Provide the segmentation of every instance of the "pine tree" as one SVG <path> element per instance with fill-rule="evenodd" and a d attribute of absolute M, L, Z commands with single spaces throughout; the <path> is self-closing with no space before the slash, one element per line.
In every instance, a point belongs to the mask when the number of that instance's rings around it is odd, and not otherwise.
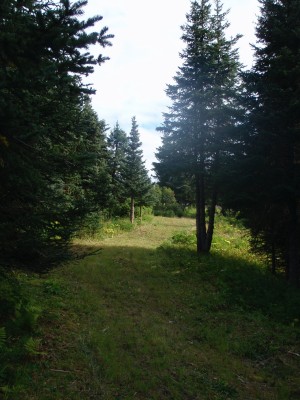
<path fill-rule="evenodd" d="M 146 194 L 150 189 L 151 185 L 148 175 L 143 158 L 143 152 L 141 148 L 142 144 L 140 141 L 140 137 L 137 122 L 135 116 L 132 119 L 132 125 L 130 133 L 128 137 L 128 146 L 126 160 L 125 176 L 126 182 L 125 180 L 126 191 L 129 198 L 130 196 L 130 220 L 132 224 L 134 222 L 135 212 L 135 201 L 137 200 L 141 206 L 143 203 L 143 199 Z"/>
<path fill-rule="evenodd" d="M 226 13 L 222 13 L 222 3 L 218 0 L 214 1 L 215 7 L 214 13 L 209 0 L 191 2 L 191 10 L 187 17 L 187 24 L 183 26 L 182 40 L 187 45 L 181 55 L 183 63 L 174 79 L 176 84 L 169 85 L 166 91 L 172 102 L 169 113 L 165 113 L 163 126 L 157 129 L 163 132 L 162 145 L 159 149 L 157 155 L 159 162 L 155 164 L 155 168 L 159 175 L 169 176 L 182 174 L 188 176 L 194 187 L 197 213 L 197 249 L 198 253 L 210 251 L 214 227 L 215 210 L 218 198 L 219 190 L 217 177 L 223 162 L 227 155 L 233 128 L 237 122 L 239 106 L 237 100 L 237 74 L 239 66 L 237 52 L 235 46 L 239 36 L 229 39 L 225 38 L 225 32 L 228 26 L 226 19 Z M 206 222 L 206 206 L 208 210 L 209 220 Z"/>
<path fill-rule="evenodd" d="M 300 104 L 299 100 L 300 64 L 300 2 L 296 0 L 261 0 L 261 14 L 259 18 L 256 31 L 258 44 L 255 48 L 255 63 L 253 69 L 245 77 L 248 89 L 249 109 L 250 113 L 248 135 L 245 139 L 245 156 L 238 166 L 242 175 L 247 178 L 243 180 L 242 195 L 244 199 L 240 207 L 250 226 L 256 246 L 269 254 L 272 261 L 272 269 L 275 270 L 277 260 L 281 264 L 285 264 L 288 279 L 291 284 L 295 285 L 299 284 L 300 266 L 300 230 L 299 226 L 300 204 L 300 173 L 299 169 L 300 155 Z M 251 187 L 252 195 L 248 192 Z"/>
<path fill-rule="evenodd" d="M 97 115 L 92 107 L 90 98 L 86 96 L 83 104 L 77 117 L 77 122 L 76 131 L 77 140 L 73 145 L 74 150 L 70 155 L 69 162 L 73 165 L 76 172 L 77 185 L 79 185 L 81 192 L 81 197 L 77 196 L 77 202 L 80 198 L 80 208 L 83 213 L 98 212 L 107 205 L 110 189 L 110 182 L 108 164 L 108 153 L 105 134 L 108 128 L 104 120 L 99 120 Z"/>
<path fill-rule="evenodd" d="M 0 195 L 1 210 L 0 217 L 0 263 L 7 266 L 16 265 L 41 268 L 47 266 L 64 256 L 71 236 L 86 212 L 92 207 L 92 199 L 96 200 L 97 194 L 85 173 L 94 169 L 90 164 L 95 162 L 95 167 L 102 175 L 99 157 L 104 157 L 102 149 L 97 157 L 92 156 L 91 114 L 88 118 L 84 108 L 85 94 L 92 94 L 93 90 L 82 82 L 82 76 L 92 73 L 95 65 L 106 60 L 101 54 L 97 59 L 89 53 L 90 45 L 98 44 L 104 47 L 110 45 L 106 27 L 99 32 L 88 32 L 102 17 L 91 18 L 86 21 L 79 19 L 86 1 L 71 2 L 67 0 L 59 2 L 43 2 L 35 0 L 15 0 L 1 2 L 0 11 L 0 177 L 1 184 Z M 89 119 L 85 130 L 82 123 L 83 118 Z M 87 163 L 86 168 L 82 168 L 84 158 Z M 82 199 L 85 195 L 90 199 L 86 202 Z"/>
<path fill-rule="evenodd" d="M 128 148 L 128 139 L 125 131 L 121 129 L 118 121 L 115 126 L 111 131 L 107 139 L 108 153 L 109 159 L 108 157 L 109 172 L 111 179 L 111 190 L 112 196 L 109 205 L 109 211 L 110 215 L 121 216 L 127 211 L 124 205 L 126 198 L 125 178 L 126 156 Z"/>

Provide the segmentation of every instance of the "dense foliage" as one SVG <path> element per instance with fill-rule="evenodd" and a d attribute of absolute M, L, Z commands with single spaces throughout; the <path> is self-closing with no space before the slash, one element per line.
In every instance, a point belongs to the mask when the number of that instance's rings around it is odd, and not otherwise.
<path fill-rule="evenodd" d="M 245 88 L 245 100 L 248 110 L 248 118 L 240 146 L 240 151 L 232 162 L 231 179 L 228 183 L 229 205 L 240 211 L 251 230 L 254 249 L 267 255 L 273 271 L 284 268 L 288 280 L 293 284 L 299 283 L 300 269 L 300 259 L 299 255 L 300 243 L 299 218 L 300 210 L 300 172 L 299 168 L 300 130 L 300 104 L 299 100 L 300 58 L 300 1 L 261 0 L 261 11 L 256 30 L 258 41 L 255 51 L 255 62 L 252 70 L 244 74 Z M 235 182 L 234 188 L 231 182 Z"/>
<path fill-rule="evenodd" d="M 27 0 L 27 1 L 2 1 L 0 8 L 0 174 L 1 185 L 0 198 L 1 205 L 0 228 L 0 264 L 4 266 L 17 266 L 40 270 L 47 268 L 67 257 L 70 239 L 78 229 L 99 219 L 99 211 L 107 210 L 106 214 L 119 215 L 130 210 L 126 207 L 127 199 L 134 195 L 143 204 L 142 197 L 149 189 L 149 179 L 141 161 L 140 141 L 130 146 L 130 141 L 117 125 L 106 141 L 107 128 L 104 121 L 100 121 L 91 106 L 90 95 L 95 92 L 90 86 L 83 83 L 83 78 L 92 73 L 96 64 L 101 64 L 107 59 L 101 55 L 95 57 L 90 52 L 91 45 L 109 46 L 112 37 L 105 27 L 98 33 L 91 30 L 103 17 L 98 16 L 84 20 L 82 15 L 86 0 L 72 3 L 68 0 L 54 2 Z M 123 149 L 119 148 L 122 141 Z"/>
<path fill-rule="evenodd" d="M 87 51 L 91 45 L 97 44 L 103 47 L 110 45 L 106 27 L 98 33 L 89 31 L 102 17 L 89 18 L 86 22 L 82 18 L 82 7 L 88 2 L 80 1 L 72 4 L 69 0 L 59 2 L 42 2 L 34 0 L 1 2 L 0 13 L 0 139 L 0 169 L 1 191 L 0 243 L 1 263 L 41 268 L 62 258 L 71 235 L 87 212 L 105 203 L 107 178 L 104 168 L 104 144 L 103 127 L 90 107 L 86 96 L 94 92 L 82 82 L 82 77 L 92 73 L 95 65 L 106 61 L 101 54 L 97 59 Z"/>
<path fill-rule="evenodd" d="M 300 212 L 300 171 L 299 167 L 300 157 L 300 104 L 299 100 L 300 56 L 299 50 L 300 44 L 300 2 L 295 0 L 283 1 L 263 1 L 261 3 L 261 15 L 258 22 L 257 35 L 260 45 L 256 50 L 256 62 L 252 73 L 249 77 L 250 90 L 256 100 L 251 116 L 251 121 L 256 128 L 251 141 L 259 160 L 254 170 L 259 167 L 262 172 L 261 177 L 264 181 L 260 196 L 261 208 L 266 210 L 261 222 L 256 229 L 257 233 L 263 235 L 263 240 L 273 252 L 273 267 L 275 268 L 274 260 L 278 259 L 285 262 L 287 277 L 292 284 L 299 282 L 300 272 L 300 256 L 299 252 L 300 236 L 299 216 Z"/>

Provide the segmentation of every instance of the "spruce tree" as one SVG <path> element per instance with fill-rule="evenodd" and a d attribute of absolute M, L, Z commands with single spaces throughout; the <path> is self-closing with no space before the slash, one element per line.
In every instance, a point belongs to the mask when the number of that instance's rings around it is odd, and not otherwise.
<path fill-rule="evenodd" d="M 126 199 L 125 176 L 126 158 L 128 147 L 128 139 L 125 131 L 121 129 L 118 121 L 115 126 L 111 131 L 107 138 L 108 154 L 108 160 L 109 172 L 111 179 L 111 198 L 109 204 L 109 212 L 110 216 L 121 216 L 128 211 L 124 206 Z"/>
<path fill-rule="evenodd" d="M 82 77 L 91 74 L 95 65 L 106 61 L 104 56 L 94 57 L 89 51 L 90 45 L 97 44 L 104 47 L 110 44 L 107 28 L 103 28 L 99 33 L 90 31 L 103 17 L 96 17 L 84 20 L 78 18 L 82 13 L 82 8 L 88 1 L 72 2 L 68 0 L 57 2 L 45 2 L 34 0 L 17 1 L 18 0 L 0 2 L 0 179 L 1 183 L 0 196 L 1 209 L 0 218 L 0 263 L 7 266 L 16 265 L 34 268 L 44 268 L 65 256 L 70 239 L 83 217 L 90 209 L 96 207 L 92 203 L 99 200 L 99 191 L 94 188 L 89 177 L 92 170 L 99 171 L 98 187 L 101 175 L 104 179 L 101 184 L 106 185 L 100 158 L 106 157 L 101 149 L 95 157 L 95 147 L 92 143 L 99 129 L 95 125 L 91 134 L 93 116 L 87 113 L 84 106 L 86 94 L 92 94 L 93 90 L 82 82 Z M 84 128 L 83 119 L 87 122 Z"/>
<path fill-rule="evenodd" d="M 74 172 L 76 172 L 76 184 L 80 187 L 81 195 L 79 198 L 77 195 L 77 202 L 80 198 L 80 208 L 83 214 L 100 211 L 107 205 L 110 192 L 110 181 L 108 163 L 108 153 L 105 134 L 108 128 L 104 120 L 99 120 L 97 113 L 93 110 L 90 98 L 86 96 L 83 104 L 77 116 L 77 124 L 75 132 L 78 140 L 73 144 L 74 151 L 70 155 L 69 161 L 74 167 Z"/>
<path fill-rule="evenodd" d="M 141 148 L 142 144 L 140 141 L 140 135 L 138 130 L 138 126 L 135 116 L 132 119 L 132 125 L 130 133 L 128 137 L 128 146 L 126 158 L 125 177 L 125 181 L 126 191 L 129 198 L 130 196 L 130 220 L 132 224 L 134 222 L 135 214 L 135 202 L 138 201 L 139 205 L 143 205 L 144 197 L 150 189 L 151 184 L 143 159 L 143 152 Z"/>
<path fill-rule="evenodd" d="M 247 96 L 250 114 L 249 116 L 248 133 L 244 140 L 244 156 L 238 166 L 241 176 L 241 193 L 239 206 L 251 229 L 256 248 L 268 253 L 272 262 L 272 268 L 274 272 L 277 264 L 284 264 L 289 282 L 294 285 L 299 284 L 300 266 L 300 229 L 299 225 L 300 205 L 300 128 L 300 108 L 299 95 L 300 67 L 300 2 L 296 0 L 260 0 L 261 10 L 256 31 L 258 43 L 255 49 L 255 64 L 251 71 L 244 75 L 248 90 Z"/>
<path fill-rule="evenodd" d="M 194 188 L 197 213 L 196 219 L 197 225 L 197 249 L 198 253 L 210 251 L 214 227 L 215 212 L 219 193 L 218 174 L 227 156 L 233 128 L 237 124 L 239 106 L 237 100 L 238 71 L 239 65 L 237 52 L 235 46 L 239 36 L 230 39 L 226 38 L 225 33 L 229 24 L 226 20 L 226 13 L 222 13 L 222 3 L 218 0 L 214 2 L 215 7 L 213 12 L 210 0 L 192 1 L 190 12 L 187 16 L 187 23 L 182 27 L 183 31 L 182 39 L 186 46 L 181 55 L 183 63 L 174 79 L 176 83 L 168 86 L 166 91 L 172 102 L 169 112 L 164 114 L 164 124 L 158 129 L 163 132 L 162 145 L 158 150 L 157 157 L 159 162 L 154 165 L 158 175 L 169 175 L 171 181 L 172 175 L 179 176 L 183 174 L 189 178 Z M 208 222 L 206 218 L 206 207 L 208 207 Z"/>

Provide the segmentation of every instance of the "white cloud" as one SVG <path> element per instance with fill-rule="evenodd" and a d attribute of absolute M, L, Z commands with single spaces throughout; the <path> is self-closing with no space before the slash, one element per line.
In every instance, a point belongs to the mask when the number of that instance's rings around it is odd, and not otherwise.
<path fill-rule="evenodd" d="M 185 23 L 185 16 L 190 7 L 190 0 L 90 0 L 86 9 L 86 16 L 103 15 L 102 25 L 109 26 L 109 32 L 115 35 L 112 48 L 100 49 L 105 56 L 109 56 L 110 60 L 95 70 L 94 74 L 87 80 L 92 83 L 97 92 L 93 99 L 93 105 L 100 118 L 105 120 L 112 128 L 118 120 L 123 129 L 129 132 L 132 116 L 136 116 L 143 145 L 144 155 L 148 169 L 152 168 L 151 162 L 155 161 L 154 153 L 160 144 L 160 135 L 154 129 L 162 123 L 162 113 L 166 111 L 169 101 L 165 94 L 166 83 L 171 83 L 178 67 L 181 63 L 179 53 L 183 47 L 180 26 Z M 242 33 L 245 37 L 240 41 L 242 62 L 249 65 L 251 61 L 251 54 L 249 42 L 255 42 L 254 29 L 255 13 L 257 13 L 258 0 L 224 0 L 224 8 L 232 8 L 228 18 L 232 21 L 230 34 Z"/>

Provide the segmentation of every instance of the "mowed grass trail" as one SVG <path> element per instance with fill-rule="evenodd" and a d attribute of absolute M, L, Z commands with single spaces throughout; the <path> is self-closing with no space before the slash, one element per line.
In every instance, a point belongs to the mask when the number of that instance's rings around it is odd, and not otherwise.
<path fill-rule="evenodd" d="M 222 220 L 218 224 L 212 255 L 197 259 L 191 235 L 195 230 L 194 221 L 190 219 L 173 219 L 157 217 L 150 223 L 142 224 L 132 231 L 99 241 L 78 241 L 75 245 L 76 253 L 100 251 L 95 254 L 63 266 L 44 277 L 28 277 L 27 285 L 44 311 L 40 320 L 42 340 L 38 356 L 19 371 L 24 374 L 24 387 L 13 399 L 35 400 L 136 399 L 142 400 L 229 399 L 253 400 L 300 399 L 299 315 L 300 295 L 278 279 L 264 273 L 258 261 L 249 255 L 245 232 L 231 221 Z"/>

